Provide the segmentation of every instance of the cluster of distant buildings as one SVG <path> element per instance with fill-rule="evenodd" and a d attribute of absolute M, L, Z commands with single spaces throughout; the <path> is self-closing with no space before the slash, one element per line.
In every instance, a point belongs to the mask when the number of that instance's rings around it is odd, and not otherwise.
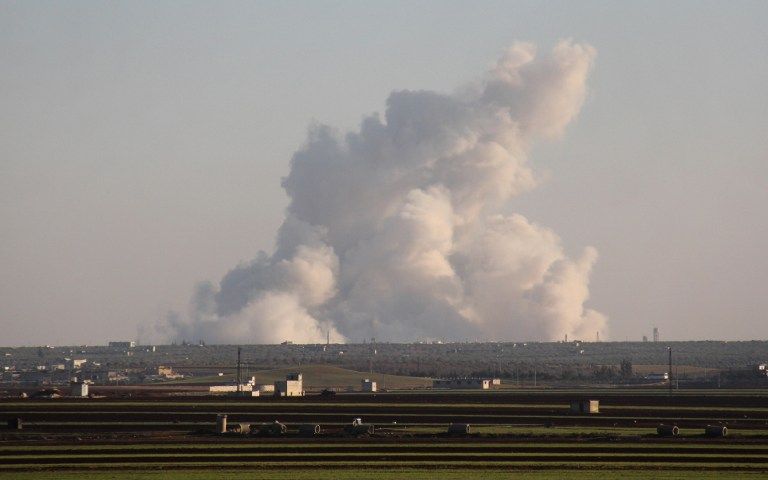
<path fill-rule="evenodd" d="M 217 393 L 247 396 L 260 396 L 267 395 L 285 397 L 304 396 L 303 375 L 299 373 L 289 373 L 284 380 L 278 380 L 271 384 L 257 384 L 254 376 L 244 384 L 212 385 L 208 387 L 210 393 Z M 449 379 L 437 379 L 433 381 L 433 388 L 440 389 L 472 389 L 487 390 L 501 385 L 501 378 L 451 378 Z M 360 383 L 360 391 L 368 393 L 374 393 L 378 391 L 377 382 L 369 378 L 363 378 Z"/>
<path fill-rule="evenodd" d="M 284 380 L 278 380 L 271 384 L 256 384 L 254 376 L 246 384 L 222 385 L 213 385 L 209 387 L 209 392 L 214 393 L 239 394 L 245 396 L 260 396 L 263 394 L 285 397 L 304 396 L 303 377 L 302 373 L 289 373 Z"/>
<path fill-rule="evenodd" d="M 271 384 L 257 384 L 254 376 L 244 384 L 224 385 L 215 385 L 209 386 L 209 392 L 214 393 L 237 394 L 248 396 L 255 396 L 270 395 L 282 397 L 292 397 L 305 395 L 302 373 L 290 373 L 282 380 L 278 380 Z M 361 391 L 370 393 L 374 393 L 378 391 L 377 382 L 367 378 L 361 380 Z"/>
<path fill-rule="evenodd" d="M 103 346 L 92 350 L 85 347 L 68 349 L 47 346 L 39 348 L 37 352 L 28 350 L 23 359 L 16 359 L 16 353 L 3 353 L 0 359 L 0 385 L 25 388 L 32 387 L 49 390 L 58 387 L 74 396 L 89 396 L 89 386 L 94 384 L 105 385 L 134 384 L 181 379 L 185 377 L 169 366 L 157 363 L 178 361 L 179 357 L 169 356 L 161 346 L 160 353 L 147 356 L 144 352 L 155 352 L 155 346 L 138 346 L 134 341 L 109 341 L 108 350 Z M 247 381 L 224 385 L 197 384 L 198 392 L 207 390 L 211 393 L 232 394 L 250 396 L 279 396 L 292 397 L 305 395 L 305 388 L 302 373 L 289 373 L 285 378 L 269 383 L 257 384 L 254 376 Z M 501 379 L 490 377 L 436 378 L 432 383 L 432 389 L 490 390 L 501 385 Z M 361 378 L 358 391 L 374 393 L 379 390 L 377 382 L 369 378 Z M 643 380 L 652 383 L 668 382 L 670 378 L 669 372 L 644 374 Z M 768 363 L 751 364 L 748 369 L 764 377 L 768 375 Z M 186 374 L 197 375 L 197 371 L 187 371 L 180 367 Z M 654 341 L 658 341 L 658 329 L 654 329 Z M 325 349 L 329 344 L 311 347 Z M 576 346 L 580 346 L 580 341 L 575 341 Z"/>
<path fill-rule="evenodd" d="M 185 377 L 173 371 L 173 368 L 164 365 L 144 367 L 129 367 L 117 369 L 112 369 L 98 361 L 93 361 L 84 356 L 61 357 L 36 364 L 23 364 L 18 368 L 10 354 L 6 352 L 4 365 L 0 366 L 0 384 L 23 386 L 32 386 L 49 387 L 71 385 L 81 385 L 76 396 L 87 396 L 87 387 L 82 385 L 99 384 L 140 383 L 147 382 L 173 380 Z M 110 342 L 112 348 L 115 343 L 119 349 L 135 342 Z"/>

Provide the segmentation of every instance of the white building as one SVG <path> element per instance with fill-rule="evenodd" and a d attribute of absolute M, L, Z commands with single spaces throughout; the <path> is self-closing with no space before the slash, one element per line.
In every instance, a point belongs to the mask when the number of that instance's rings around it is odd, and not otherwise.
<path fill-rule="evenodd" d="M 291 373 L 287 375 L 285 380 L 279 380 L 274 383 L 274 396 L 304 396 L 303 383 L 303 378 L 301 373 Z"/>
<path fill-rule="evenodd" d="M 70 364 L 73 369 L 77 369 L 82 367 L 86 362 L 87 364 L 87 359 L 72 359 L 70 363 Z"/>
<path fill-rule="evenodd" d="M 374 381 L 369 379 L 363 379 L 361 382 L 362 391 L 365 392 L 376 392 L 377 390 L 377 382 Z"/>
<path fill-rule="evenodd" d="M 214 393 L 231 393 L 240 391 L 243 392 L 250 392 L 253 390 L 253 386 L 248 384 L 241 384 L 239 390 L 237 384 L 229 384 L 227 385 L 213 385 L 209 386 L 209 392 Z"/>

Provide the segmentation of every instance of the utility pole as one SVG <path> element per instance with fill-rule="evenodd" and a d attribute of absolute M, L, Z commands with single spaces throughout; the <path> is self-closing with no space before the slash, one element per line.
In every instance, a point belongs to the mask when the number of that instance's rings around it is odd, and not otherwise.
<path fill-rule="evenodd" d="M 242 388 L 241 381 L 241 347 L 237 347 L 237 392 L 240 393 Z"/>
<path fill-rule="evenodd" d="M 669 368 L 668 378 L 669 382 L 669 395 L 671 396 L 673 393 L 673 383 L 672 362 L 672 347 L 668 345 L 667 350 L 668 348 Z"/>

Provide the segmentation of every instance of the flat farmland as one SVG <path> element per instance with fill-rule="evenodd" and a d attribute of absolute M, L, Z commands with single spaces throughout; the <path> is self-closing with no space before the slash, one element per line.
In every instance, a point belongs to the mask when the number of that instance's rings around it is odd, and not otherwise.
<path fill-rule="evenodd" d="M 569 478 L 633 478 L 624 474 L 652 470 L 658 478 L 681 478 L 685 472 L 720 473 L 747 478 L 768 474 L 768 393 L 763 391 L 723 391 L 677 392 L 671 397 L 664 391 L 505 391 L 483 392 L 398 392 L 371 394 L 343 394 L 297 398 L 167 397 L 163 398 L 14 400 L 0 401 L 0 419 L 21 418 L 23 429 L 0 432 L 0 472 L 19 475 L 24 472 L 73 474 L 107 472 L 118 475 L 127 470 L 136 473 L 132 478 L 152 478 L 153 471 L 174 472 L 192 470 L 218 476 L 228 469 L 275 473 L 288 469 L 297 473 L 292 479 L 301 479 L 304 472 L 313 471 L 342 475 L 352 472 L 367 474 L 354 478 L 435 478 L 423 475 L 466 472 L 462 478 L 494 477 L 501 472 L 513 472 L 521 478 L 560 478 L 556 472 L 575 471 L 586 476 Z M 287 433 L 277 436 L 213 434 L 217 414 L 227 414 L 230 424 L 250 424 L 255 432 L 276 420 L 287 425 Z M 570 413 L 570 399 L 600 399 L 600 414 L 582 415 Z M 345 435 L 344 427 L 358 417 L 376 426 L 375 434 L 356 437 Z M 658 437 L 654 428 L 662 423 L 679 425 L 682 434 L 674 438 Z M 450 436 L 446 432 L 449 423 L 467 423 L 473 426 L 470 435 Z M 706 425 L 727 426 L 730 434 L 723 438 L 706 437 L 703 432 Z M 310 437 L 298 436 L 298 424 L 320 424 L 323 433 Z M 392 476 L 392 471 L 403 471 L 403 476 Z"/>
<path fill-rule="evenodd" d="M 670 397 L 662 392 L 640 394 L 617 392 L 603 392 L 592 395 L 572 392 L 532 392 L 517 393 L 500 392 L 456 392 L 352 394 L 339 394 L 328 398 L 317 395 L 298 398 L 263 397 L 238 399 L 230 397 L 171 397 L 152 399 L 57 399 L 41 401 L 0 401 L 0 417 L 5 418 L 22 418 L 27 431 L 47 432 L 172 431 L 190 431 L 212 429 L 217 414 L 228 413 L 230 422 L 260 424 L 278 421 L 289 424 L 314 423 L 330 430 L 350 423 L 353 418 L 361 417 L 379 427 L 400 428 L 430 426 L 444 429 L 448 423 L 466 423 L 479 426 L 536 427 L 647 428 L 650 433 L 659 423 L 674 423 L 684 429 L 701 429 L 710 424 L 724 425 L 737 434 L 757 434 L 768 429 L 768 397 L 761 392 L 683 394 Z M 600 414 L 576 416 L 570 412 L 570 399 L 587 398 L 600 399 Z"/>

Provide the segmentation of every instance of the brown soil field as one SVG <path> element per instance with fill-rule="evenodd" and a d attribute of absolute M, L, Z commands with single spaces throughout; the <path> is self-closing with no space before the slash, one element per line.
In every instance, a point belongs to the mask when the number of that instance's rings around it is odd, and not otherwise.
<path fill-rule="evenodd" d="M 605 453 L 628 454 L 641 452 L 647 454 L 668 454 L 677 452 L 690 455 L 694 454 L 764 456 L 768 459 L 768 444 L 763 448 L 752 446 L 737 447 L 729 446 L 709 446 L 677 448 L 673 445 L 644 446 L 639 451 L 636 445 L 617 446 L 613 444 L 589 444 L 561 446 L 548 446 L 544 449 L 540 445 L 532 446 L 513 441 L 503 441 L 501 445 L 497 439 L 490 445 L 484 445 L 480 442 L 476 445 L 435 445 L 409 439 L 401 444 L 380 444 L 380 440 L 375 438 L 377 445 L 357 445 L 352 449 L 348 446 L 330 446 L 326 439 L 318 440 L 312 445 L 305 439 L 300 450 L 301 454 L 320 453 L 348 453 L 352 450 L 356 453 L 387 454 L 395 453 L 399 450 L 422 453 L 486 453 L 575 453 L 594 454 Z M 270 444 L 256 443 L 246 446 L 241 445 L 211 448 L 187 447 L 176 447 L 171 450 L 158 450 L 156 446 L 150 445 L 139 447 L 134 446 L 125 450 L 90 448 L 86 451 L 88 455 L 107 455 L 119 453 L 131 453 L 140 454 L 165 452 L 176 454 L 246 454 L 251 453 L 274 454 L 287 453 L 285 443 L 281 446 L 273 445 L 275 439 L 270 439 Z M 12 456 L 64 455 L 84 451 L 51 446 L 51 449 L 13 451 Z M 468 442 L 465 437 L 462 442 Z"/>
<path fill-rule="evenodd" d="M 607 389 L 595 390 L 553 391 L 532 390 L 448 391 L 442 390 L 367 394 L 363 393 L 343 393 L 328 397 L 314 394 L 303 397 L 275 397 L 271 396 L 238 398 L 219 395 L 183 396 L 178 394 L 186 392 L 201 393 L 201 386 L 136 386 L 98 386 L 91 387 L 92 393 L 109 394 L 107 398 L 81 399 L 52 399 L 51 404 L 79 401 L 83 402 L 105 404 L 113 402 L 139 401 L 144 398 L 158 404 L 186 402 L 192 404 L 219 403 L 225 401 L 229 404 L 259 405 L 267 403 L 283 404 L 320 403 L 370 403 L 407 404 L 419 403 L 434 404 L 488 404 L 567 405 L 574 399 L 595 399 L 608 406 L 635 406 L 716 407 L 732 408 L 743 407 L 768 408 L 768 391 L 754 391 L 727 393 L 715 393 L 711 390 L 700 391 L 692 390 L 675 391 L 671 396 L 658 389 L 650 391 L 639 388 L 631 392 L 624 390 L 617 392 Z M 0 408 L 6 403 L 20 403 L 19 398 L 2 398 L 0 402 Z"/>
<path fill-rule="evenodd" d="M 409 462 L 469 462 L 476 463 L 501 462 L 516 463 L 525 462 L 582 463 L 586 460 L 582 457 L 570 455 L 517 455 L 508 457 L 496 455 L 419 455 L 417 459 L 412 456 L 387 453 L 377 453 L 366 457 L 364 461 L 387 462 L 402 464 Z M 267 458 L 249 458 L 242 456 L 224 456 L 213 453 L 204 453 L 200 456 L 186 457 L 175 456 L 171 457 L 133 456 L 120 459 L 120 463 L 160 463 L 167 462 L 176 464 L 183 463 L 243 463 L 249 460 L 287 463 L 318 462 L 318 457 L 309 455 L 271 455 Z M 676 455 L 674 457 L 658 456 L 643 457 L 642 463 L 703 463 L 753 463 L 768 464 L 768 457 L 729 455 L 722 456 L 708 455 L 705 460 L 698 456 Z M 52 458 L 38 458 L 34 461 L 36 465 L 55 464 L 115 464 L 115 459 L 111 457 L 90 457 L 83 459 L 63 456 Z M 629 462 L 638 463 L 638 457 L 634 455 L 590 455 L 588 461 L 622 463 Z M 335 455 L 331 454 L 322 456 L 322 462 L 350 462 L 349 454 Z M 0 465 L 12 465 L 21 463 L 17 459 L 0 458 Z"/>
<path fill-rule="evenodd" d="M 436 426 L 441 428 L 449 423 L 466 423 L 474 425 L 508 425 L 528 427 L 647 428 L 650 435 L 660 423 L 673 423 L 682 428 L 702 430 L 708 424 L 725 425 L 734 433 L 768 429 L 768 396 L 754 394 L 650 395 L 634 395 L 624 392 L 595 392 L 591 394 L 540 392 L 443 392 L 421 393 L 339 394 L 329 398 L 318 396 L 291 398 L 262 397 L 258 398 L 206 397 L 143 398 L 117 399 L 111 398 L 83 399 L 23 400 L 13 399 L 0 401 L 0 420 L 4 425 L 7 419 L 22 418 L 24 425 L 23 434 L 46 434 L 113 433 L 117 434 L 177 432 L 182 433 L 212 431 L 217 413 L 228 413 L 230 423 L 266 424 L 278 420 L 287 424 L 316 423 L 331 431 L 359 416 L 378 427 Z M 601 413 L 592 415 L 571 415 L 567 406 L 573 398 L 596 398 L 601 400 Z M 10 439 L 19 432 L 0 429 L 0 439 Z"/>

